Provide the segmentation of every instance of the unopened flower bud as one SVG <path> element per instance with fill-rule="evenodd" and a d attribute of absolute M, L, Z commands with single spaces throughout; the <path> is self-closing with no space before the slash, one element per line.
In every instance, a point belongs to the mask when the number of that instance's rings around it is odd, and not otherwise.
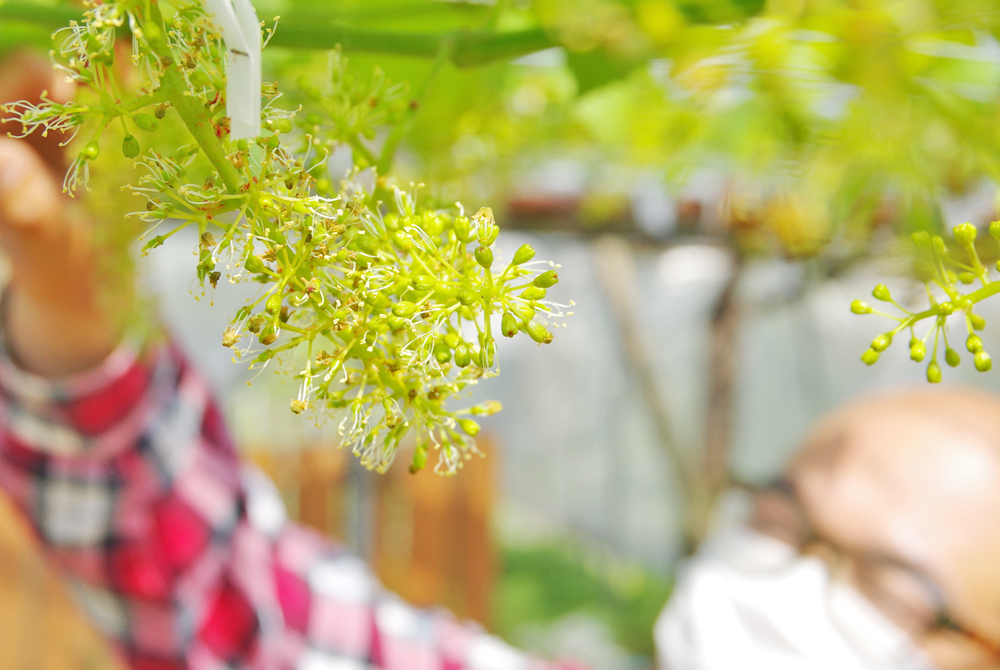
<path fill-rule="evenodd" d="M 533 340 L 539 343 L 546 343 L 547 341 L 551 341 L 551 333 L 547 330 L 543 324 L 536 320 L 530 320 L 525 326 L 525 330 Z"/>
<path fill-rule="evenodd" d="M 558 283 L 558 274 L 553 270 L 549 270 L 537 276 L 533 281 L 533 285 L 537 287 L 546 289 L 551 287 Z"/>
<path fill-rule="evenodd" d="M 970 314 L 970 321 L 973 329 L 978 331 L 984 329 L 986 324 L 985 319 L 981 315 L 975 314 Z"/>
<path fill-rule="evenodd" d="M 406 324 L 406 319 L 393 315 L 392 315 L 387 318 L 387 324 L 390 330 L 400 330 L 404 328 Z"/>
<path fill-rule="evenodd" d="M 964 246 L 970 245 L 974 243 L 978 232 L 976 227 L 970 223 L 968 222 L 955 226 L 952 231 L 956 242 Z"/>
<path fill-rule="evenodd" d="M 462 305 L 467 306 L 471 306 L 479 300 L 479 294 L 470 289 L 463 289 L 457 296 Z"/>
<path fill-rule="evenodd" d="M 911 234 L 911 238 L 914 244 L 920 249 L 926 249 L 930 247 L 931 243 L 929 234 L 925 231 L 919 231 Z"/>
<path fill-rule="evenodd" d="M 992 365 L 991 358 L 987 352 L 981 350 L 976 352 L 974 358 L 975 367 L 980 372 L 985 372 L 991 369 Z"/>
<path fill-rule="evenodd" d="M 464 419 L 458 419 L 457 421 L 462 430 L 469 436 L 474 437 L 479 433 L 480 427 L 478 423 L 471 419 Z"/>
<path fill-rule="evenodd" d="M 933 383 L 940 383 L 942 378 L 941 368 L 936 361 L 932 361 L 928 366 L 926 376 L 928 382 Z"/>
<path fill-rule="evenodd" d="M 280 291 L 276 291 L 268 298 L 265 304 L 265 311 L 268 313 L 273 315 L 279 312 L 282 302 L 282 296 Z"/>
<path fill-rule="evenodd" d="M 122 151 L 124 156 L 129 159 L 133 159 L 137 157 L 141 151 L 140 145 L 137 139 L 131 135 L 126 135 L 123 140 L 122 147 Z"/>
<path fill-rule="evenodd" d="M 249 272 L 253 274 L 259 274 L 265 272 L 266 268 L 262 260 L 258 256 L 251 254 L 244 264 L 244 268 Z"/>
<path fill-rule="evenodd" d="M 468 366 L 472 360 L 472 353 L 468 345 L 464 343 L 460 343 L 455 349 L 454 356 L 454 361 L 457 366 L 463 368 Z"/>
<path fill-rule="evenodd" d="M 872 308 L 867 302 L 860 300 L 854 300 L 850 306 L 852 312 L 856 314 L 867 314 L 872 312 Z"/>
<path fill-rule="evenodd" d="M 400 301 L 392 306 L 392 312 L 396 317 L 406 318 L 411 316 L 416 310 L 416 306 L 414 303 L 407 301 Z"/>
<path fill-rule="evenodd" d="M 884 284 L 878 284 L 873 290 L 872 294 L 877 300 L 884 301 L 891 301 L 891 295 L 889 290 Z"/>
<path fill-rule="evenodd" d="M 458 216 L 454 221 L 453 227 L 455 232 L 456 237 L 459 241 L 464 242 L 468 241 L 471 235 L 471 223 L 469 218 L 465 216 Z"/>
<path fill-rule="evenodd" d="M 471 411 L 474 415 L 485 416 L 490 416 L 502 411 L 502 404 L 498 401 L 490 400 L 478 404 L 472 407 Z"/>
<path fill-rule="evenodd" d="M 872 348 L 870 348 L 862 354 L 861 359 L 866 365 L 872 365 L 879 360 L 880 353 Z"/>
<path fill-rule="evenodd" d="M 493 254 L 492 250 L 485 246 L 481 245 L 475 249 L 475 258 L 478 264 L 487 269 L 491 268 L 493 263 Z"/>
<path fill-rule="evenodd" d="M 155 132 L 159 126 L 159 122 L 155 116 L 147 113 L 138 113 L 132 116 L 133 123 L 142 130 L 149 132 Z"/>
<path fill-rule="evenodd" d="M 946 302 L 939 305 L 939 312 L 941 315 L 948 316 L 952 314 L 955 310 L 955 306 L 950 302 Z"/>
<path fill-rule="evenodd" d="M 452 350 L 443 342 L 440 341 L 435 344 L 433 351 L 435 359 L 439 364 L 443 365 L 449 362 L 452 357 Z"/>
<path fill-rule="evenodd" d="M 961 359 L 959 354 L 954 350 L 949 347 L 946 350 L 945 355 L 945 359 L 947 364 L 952 367 L 957 367 L 960 363 Z"/>
<path fill-rule="evenodd" d="M 87 161 L 92 161 L 98 158 L 100 151 L 98 141 L 90 141 L 82 147 L 79 155 L 82 160 Z"/>
<path fill-rule="evenodd" d="M 501 324 L 501 331 L 504 336 L 510 338 L 514 337 L 519 332 L 519 325 L 515 316 L 509 312 L 505 312 L 502 317 Z"/>
<path fill-rule="evenodd" d="M 996 239 L 1000 241 L 1000 221 L 995 221 L 990 224 L 989 229 L 990 234 Z"/>
<path fill-rule="evenodd" d="M 448 348 L 454 349 L 460 344 L 461 340 L 457 333 L 449 332 L 443 337 L 443 341 L 450 347 Z"/>
<path fill-rule="evenodd" d="M 515 265 L 520 265 L 529 261 L 535 256 L 535 251 L 530 244 L 524 244 L 516 251 L 511 262 Z"/>
<path fill-rule="evenodd" d="M 975 279 L 975 275 L 970 272 L 962 272 L 958 274 L 959 281 L 963 284 L 968 285 L 973 283 Z"/>
<path fill-rule="evenodd" d="M 428 275 L 418 275 L 413 281 L 412 287 L 418 291 L 428 291 L 434 288 L 437 282 L 436 279 Z"/>
<path fill-rule="evenodd" d="M 967 338 L 966 343 L 967 350 L 971 353 L 976 353 L 983 350 L 983 343 L 980 337 L 971 333 Z"/>
<path fill-rule="evenodd" d="M 910 357 L 913 361 L 920 362 L 926 357 L 926 345 L 922 342 L 918 341 L 910 346 Z"/>
<path fill-rule="evenodd" d="M 415 449 L 413 458 L 409 467 L 409 472 L 414 475 L 426 466 L 428 455 L 427 445 L 423 444 L 419 444 Z"/>
<path fill-rule="evenodd" d="M 881 353 L 891 345 L 892 341 L 892 334 L 886 333 L 875 338 L 871 344 L 871 348 L 877 352 Z"/>
<path fill-rule="evenodd" d="M 527 300 L 540 300 L 546 297 L 546 289 L 535 286 L 528 286 L 521 294 L 522 297 Z"/>

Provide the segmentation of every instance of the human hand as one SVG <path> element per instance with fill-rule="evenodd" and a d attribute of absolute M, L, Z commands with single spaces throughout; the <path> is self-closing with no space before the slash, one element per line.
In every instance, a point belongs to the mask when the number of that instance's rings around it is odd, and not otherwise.
<path fill-rule="evenodd" d="M 89 222 L 62 192 L 59 185 L 64 167 L 60 143 L 64 138 L 50 132 L 46 138 L 36 133 L 20 141 L 0 136 L 0 243 L 10 259 L 12 272 L 6 294 L 5 335 L 7 346 L 20 365 L 39 374 L 58 376 L 81 371 L 99 362 L 112 350 L 119 338 L 118 319 L 112 318 L 101 298 Z M 23 51 L 0 63 L 0 104 L 18 100 L 38 100 L 44 90 L 54 100 L 69 100 L 74 89 L 41 58 Z M 0 130 L 17 135 L 21 129 L 9 123 L 1 123 Z"/>

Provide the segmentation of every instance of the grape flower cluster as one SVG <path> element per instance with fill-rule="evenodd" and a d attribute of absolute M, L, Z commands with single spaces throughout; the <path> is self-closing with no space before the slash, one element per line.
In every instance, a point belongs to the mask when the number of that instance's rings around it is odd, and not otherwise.
<path fill-rule="evenodd" d="M 909 333 L 910 359 L 919 363 L 930 355 L 926 371 L 927 381 L 938 384 L 943 377 L 938 355 L 943 353 L 944 362 L 951 367 L 958 367 L 962 358 L 948 337 L 948 318 L 953 315 L 961 316 L 967 333 L 963 347 L 972 355 L 976 369 L 982 373 L 992 368 L 991 356 L 985 351 L 982 339 L 977 333 L 985 328 L 985 319 L 974 311 L 976 304 L 1000 291 L 1000 281 L 991 281 L 989 268 L 983 263 L 976 248 L 977 228 L 969 222 L 953 227 L 953 235 L 957 248 L 950 249 L 943 238 L 921 231 L 911 235 L 917 254 L 914 270 L 920 281 L 924 283 L 930 306 L 923 311 L 911 312 L 894 300 L 888 288 L 880 283 L 873 291 L 874 299 L 893 305 L 904 315 L 897 316 L 878 311 L 865 301 L 856 300 L 851 303 L 851 310 L 856 314 L 878 314 L 897 321 L 894 328 L 877 336 L 860 358 L 868 365 L 873 365 L 900 333 Z M 990 235 L 1000 242 L 1000 220 L 989 225 Z M 916 325 L 930 320 L 930 326 L 920 336 Z M 971 288 L 963 292 L 963 285 Z"/>
<path fill-rule="evenodd" d="M 198 230 L 197 280 L 215 289 L 220 281 L 260 283 L 259 295 L 236 312 L 222 336 L 222 344 L 258 369 L 278 360 L 292 367 L 300 384 L 289 410 L 321 420 L 336 416 L 342 441 L 370 468 L 385 472 L 408 434 L 416 437 L 410 469 L 415 473 L 426 465 L 430 451 L 437 451 L 437 472 L 452 473 L 475 451 L 476 416 L 495 414 L 501 405 L 490 400 L 462 410 L 449 410 L 448 401 L 481 378 L 497 374 L 496 337 L 522 333 L 539 343 L 548 343 L 567 306 L 547 301 L 547 291 L 558 282 L 557 265 L 536 260 L 531 246 L 521 245 L 505 268 L 494 263 L 494 243 L 500 230 L 489 207 L 469 216 L 461 205 L 432 209 L 419 206 L 415 187 L 401 188 L 390 176 L 377 175 L 374 188 L 363 188 L 358 168 L 376 164 L 368 143 L 378 126 L 394 124 L 408 107 L 404 86 L 389 84 L 378 71 L 369 84 L 353 80 L 339 51 L 332 53 L 330 76 L 324 86 L 305 79 L 298 84 L 314 108 L 305 113 L 279 108 L 277 83 L 263 84 L 262 136 L 252 139 L 231 140 L 226 109 L 225 46 L 201 3 L 182 0 L 114 0 L 89 3 L 85 18 L 63 30 L 55 64 L 83 87 L 78 101 L 60 104 L 43 97 L 41 104 L 14 103 L 6 109 L 22 123 L 24 132 L 64 132 L 78 149 L 63 186 L 70 195 L 86 186 L 90 165 L 109 149 L 101 138 L 110 124 L 120 124 L 123 136 L 120 152 L 140 173 L 127 188 L 145 199 L 146 208 L 133 214 L 148 223 L 143 255 L 191 226 Z M 330 183 L 325 162 L 340 142 L 354 149 L 356 169 L 338 186 Z M 131 83 L 115 65 L 116 44 L 126 25 L 132 38 Z M 183 132 L 161 132 L 173 114 L 183 123 Z"/>

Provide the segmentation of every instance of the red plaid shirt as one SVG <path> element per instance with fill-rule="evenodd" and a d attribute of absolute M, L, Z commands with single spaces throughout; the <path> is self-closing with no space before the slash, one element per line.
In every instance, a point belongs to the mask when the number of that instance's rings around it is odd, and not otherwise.
<path fill-rule="evenodd" d="M 531 670 L 552 667 L 527 657 L 468 624 L 459 623 L 445 613 L 416 610 L 382 590 L 366 565 L 315 533 L 287 522 L 281 501 L 268 480 L 241 463 L 203 379 L 174 348 L 156 346 L 141 354 L 124 345 L 94 371 L 55 382 L 25 373 L 5 359 L 0 361 L 0 391 L 3 395 L 0 483 L 31 521 L 46 550 L 65 575 L 73 593 L 92 622 L 117 644 L 130 666 L 142 670 L 250 668 L 256 669 L 347 670 L 378 668 L 417 670 Z"/>

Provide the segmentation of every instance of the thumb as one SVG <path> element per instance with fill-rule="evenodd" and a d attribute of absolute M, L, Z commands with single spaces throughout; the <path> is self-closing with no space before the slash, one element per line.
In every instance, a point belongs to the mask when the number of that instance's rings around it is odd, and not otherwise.
<path fill-rule="evenodd" d="M 32 232 L 42 233 L 49 232 L 54 223 L 60 218 L 63 208 L 63 200 L 60 189 L 51 173 L 36 152 L 24 142 L 0 137 L 0 234 L 12 234 Z"/>

